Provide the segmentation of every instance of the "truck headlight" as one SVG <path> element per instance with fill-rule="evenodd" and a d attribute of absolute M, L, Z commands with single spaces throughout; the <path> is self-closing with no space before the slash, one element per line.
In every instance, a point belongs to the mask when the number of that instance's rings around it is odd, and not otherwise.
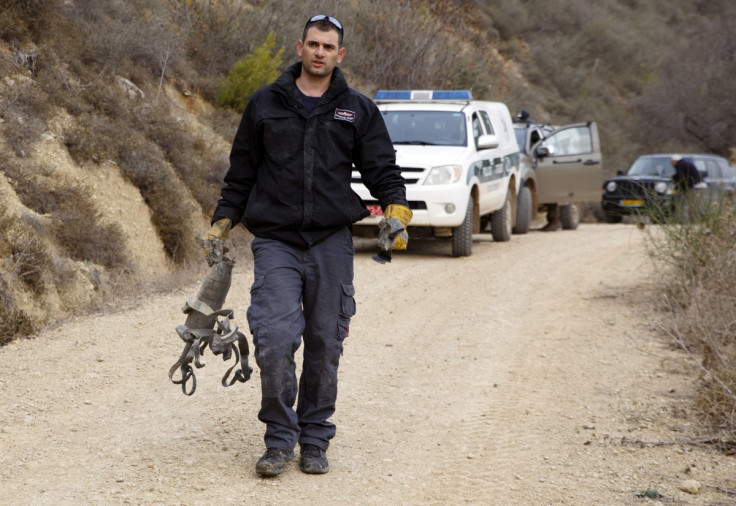
<path fill-rule="evenodd" d="M 436 185 L 451 184 L 457 182 L 462 174 L 462 167 L 458 165 L 448 165 L 442 166 L 432 167 L 425 181 L 424 185 Z"/>
<path fill-rule="evenodd" d="M 662 181 L 655 183 L 654 188 L 655 192 L 659 194 L 663 194 L 666 192 L 667 188 L 667 183 Z"/>
<path fill-rule="evenodd" d="M 607 192 L 612 193 L 616 191 L 617 185 L 615 181 L 611 181 L 607 183 L 605 188 Z"/>

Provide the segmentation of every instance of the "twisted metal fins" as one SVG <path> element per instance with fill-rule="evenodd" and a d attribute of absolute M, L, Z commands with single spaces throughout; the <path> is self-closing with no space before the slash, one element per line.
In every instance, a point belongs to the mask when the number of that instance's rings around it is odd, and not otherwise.
<path fill-rule="evenodd" d="M 215 356 L 222 355 L 224 361 L 228 361 L 234 356 L 234 363 L 226 372 L 222 380 L 222 386 L 229 386 L 237 382 L 246 382 L 250 377 L 253 369 L 248 365 L 249 349 L 247 339 L 244 334 L 238 331 L 238 327 L 234 320 L 233 312 L 229 309 L 222 309 L 231 284 L 234 262 L 224 256 L 220 261 L 213 263 L 205 276 L 197 295 L 188 300 L 182 310 L 187 316 L 185 324 L 177 327 L 176 332 L 185 343 L 185 347 L 179 359 L 169 370 L 169 378 L 175 384 L 180 384 L 184 395 L 192 395 L 196 389 L 196 379 L 191 363 L 197 368 L 205 367 L 200 357 L 208 346 Z M 179 379 L 174 378 L 177 369 L 181 371 Z M 192 379 L 191 389 L 187 391 L 187 382 Z M 228 379 L 233 370 L 239 366 L 231 379 Z"/>

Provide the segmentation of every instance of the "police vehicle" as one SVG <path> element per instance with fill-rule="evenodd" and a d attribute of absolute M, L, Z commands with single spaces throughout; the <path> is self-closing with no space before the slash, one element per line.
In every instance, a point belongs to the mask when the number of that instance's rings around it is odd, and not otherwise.
<path fill-rule="evenodd" d="M 519 151 L 509 110 L 503 103 L 473 100 L 471 92 L 462 90 L 380 90 L 374 96 L 396 150 L 397 161 L 406 183 L 407 199 L 413 214 L 408 233 L 410 237 L 429 235 L 451 239 L 453 257 L 472 255 L 472 235 L 490 227 L 493 239 L 502 242 L 511 239 L 519 187 Z M 380 206 L 361 182 L 359 172 L 353 171 L 352 187 L 371 211 L 371 216 L 353 225 L 356 235 L 375 235 L 375 227 L 383 216 Z"/>

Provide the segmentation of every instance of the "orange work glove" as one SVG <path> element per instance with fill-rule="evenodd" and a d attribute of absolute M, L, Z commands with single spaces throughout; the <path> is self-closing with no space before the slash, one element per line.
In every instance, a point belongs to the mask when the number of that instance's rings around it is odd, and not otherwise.
<path fill-rule="evenodd" d="M 386 245 L 390 246 L 383 249 L 399 250 L 403 250 L 407 249 L 408 239 L 407 227 L 413 215 L 412 211 L 408 207 L 397 204 L 390 204 L 384 213 L 384 218 L 379 226 L 379 245 L 382 247 Z M 399 227 L 388 225 L 393 220 L 397 220 L 403 229 L 397 233 L 393 232 L 389 235 L 382 238 L 380 234 L 386 235 L 390 230 L 395 230 Z"/>
<path fill-rule="evenodd" d="M 205 259 L 210 267 L 216 263 L 222 261 L 224 254 L 227 250 L 224 246 L 224 242 L 227 238 L 232 227 L 232 221 L 228 218 L 221 218 L 212 224 L 211 228 L 201 237 L 200 241 L 204 252 Z"/>

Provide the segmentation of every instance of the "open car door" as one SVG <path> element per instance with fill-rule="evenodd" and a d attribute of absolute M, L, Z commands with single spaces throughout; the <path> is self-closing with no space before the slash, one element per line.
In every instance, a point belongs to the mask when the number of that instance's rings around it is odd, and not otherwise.
<path fill-rule="evenodd" d="M 599 137 L 596 122 L 568 125 L 555 130 L 554 132 L 531 148 L 534 159 L 538 194 L 539 204 L 556 203 L 562 205 L 578 202 L 595 202 L 600 201 L 602 191 L 603 177 Z"/>

